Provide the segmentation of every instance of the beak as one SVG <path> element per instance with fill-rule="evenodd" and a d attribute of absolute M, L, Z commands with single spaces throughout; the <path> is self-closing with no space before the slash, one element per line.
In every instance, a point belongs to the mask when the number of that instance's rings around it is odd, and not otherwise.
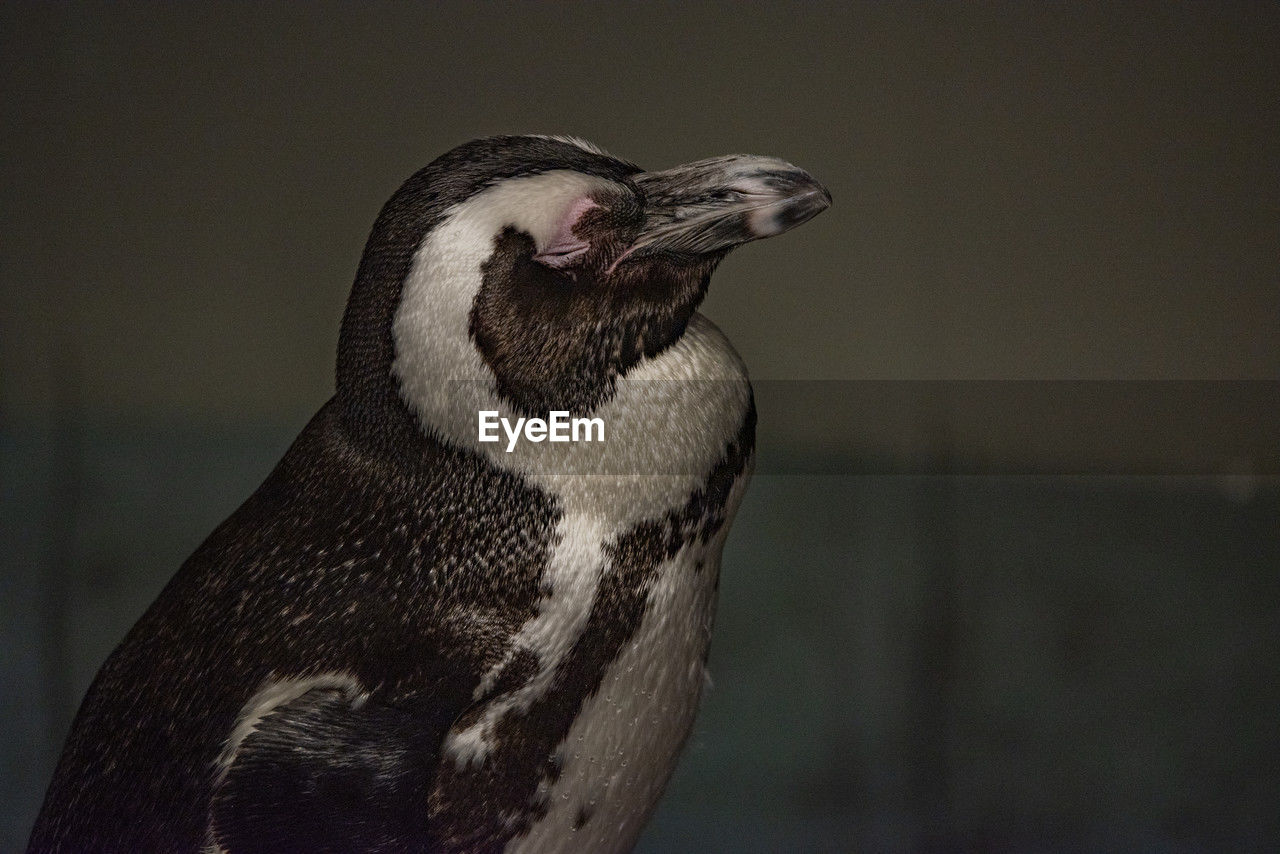
<path fill-rule="evenodd" d="M 831 194 L 807 173 L 780 159 L 745 155 L 731 155 L 691 163 L 668 170 L 642 173 L 632 177 L 645 199 L 645 223 L 634 244 L 613 263 L 616 267 L 625 257 L 660 252 L 699 254 L 724 252 L 748 241 L 777 235 L 811 219 L 831 205 Z"/>

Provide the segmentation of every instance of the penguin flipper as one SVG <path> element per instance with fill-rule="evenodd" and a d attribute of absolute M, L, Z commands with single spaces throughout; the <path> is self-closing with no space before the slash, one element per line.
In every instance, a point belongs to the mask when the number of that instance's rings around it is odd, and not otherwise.
<path fill-rule="evenodd" d="M 360 702 L 337 688 L 316 688 L 273 710 L 243 739 L 213 796 L 210 812 L 210 826 L 216 849 L 231 854 L 267 854 L 271 852 L 414 852 L 428 848 L 427 803 L 442 736 L 409 712 L 372 700 Z"/>

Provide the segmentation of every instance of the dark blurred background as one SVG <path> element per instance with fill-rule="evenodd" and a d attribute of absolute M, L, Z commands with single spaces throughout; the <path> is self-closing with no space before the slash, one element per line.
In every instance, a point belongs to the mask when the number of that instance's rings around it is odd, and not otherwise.
<path fill-rule="evenodd" d="M 754 373 L 761 408 L 759 472 L 727 547 L 711 689 L 692 741 L 641 851 L 1280 851 L 1280 6 L 1200 4 L 91 4 L 4 3 L 0 8 L 2 226 L 0 360 L 1 850 L 22 847 L 74 709 L 98 665 L 188 553 L 255 487 L 330 390 L 338 322 L 366 233 L 381 203 L 411 171 L 472 136 L 525 131 L 579 134 L 651 169 L 732 151 L 778 155 L 809 170 L 833 190 L 834 208 L 793 234 L 737 251 L 720 269 L 704 311 L 730 335 Z"/>

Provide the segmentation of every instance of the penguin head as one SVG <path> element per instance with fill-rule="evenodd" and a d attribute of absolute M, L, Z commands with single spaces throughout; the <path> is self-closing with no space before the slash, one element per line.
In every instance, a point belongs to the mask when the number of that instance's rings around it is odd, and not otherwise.
<path fill-rule="evenodd" d="M 475 416 L 475 408 L 497 405 L 526 416 L 556 409 L 585 414 L 609 398 L 619 378 L 642 359 L 654 357 L 678 341 L 705 294 L 712 271 L 729 250 L 748 241 L 776 235 L 815 216 L 830 204 L 830 194 L 805 172 L 779 159 L 741 155 L 714 158 L 651 173 L 574 138 L 510 136 L 476 140 L 449 151 L 405 182 L 382 209 L 369 238 L 343 322 L 338 359 L 337 397 L 354 413 L 368 415 L 404 403 L 426 429 L 456 435 L 445 423 Z"/>

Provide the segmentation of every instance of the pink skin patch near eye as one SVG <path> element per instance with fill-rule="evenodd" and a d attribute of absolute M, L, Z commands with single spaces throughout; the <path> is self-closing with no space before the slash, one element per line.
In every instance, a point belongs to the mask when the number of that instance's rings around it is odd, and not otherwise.
<path fill-rule="evenodd" d="M 589 197 L 585 196 L 574 201 L 567 210 L 554 234 L 546 246 L 533 256 L 533 260 L 546 266 L 557 269 L 565 269 L 588 252 L 591 244 L 574 234 L 573 230 L 583 214 L 600 205 Z"/>

